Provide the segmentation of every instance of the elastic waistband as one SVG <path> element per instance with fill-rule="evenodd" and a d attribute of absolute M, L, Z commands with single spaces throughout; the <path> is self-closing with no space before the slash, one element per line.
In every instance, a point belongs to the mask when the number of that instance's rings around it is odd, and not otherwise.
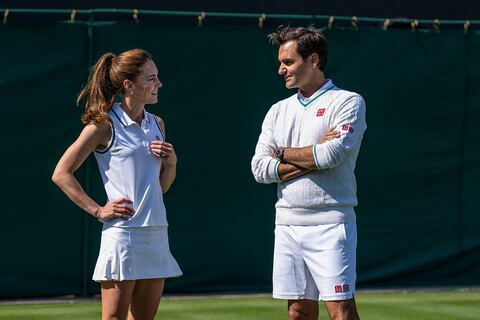
<path fill-rule="evenodd" d="M 356 215 L 353 207 L 328 207 L 330 208 L 314 209 L 316 210 L 297 208 L 276 208 L 276 219 L 275 223 L 278 225 L 314 225 L 338 223 L 356 223 Z"/>

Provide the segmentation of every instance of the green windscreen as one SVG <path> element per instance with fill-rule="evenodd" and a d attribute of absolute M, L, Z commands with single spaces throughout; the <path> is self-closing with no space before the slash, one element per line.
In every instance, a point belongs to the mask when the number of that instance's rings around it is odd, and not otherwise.
<path fill-rule="evenodd" d="M 159 103 L 146 108 L 165 120 L 168 141 L 174 145 L 178 156 L 177 179 L 165 197 L 169 226 L 170 248 L 185 273 L 182 277 L 168 280 L 166 291 L 173 293 L 218 292 L 269 292 L 271 288 L 274 219 L 275 185 L 257 185 L 250 171 L 250 163 L 265 114 L 273 103 L 294 93 L 284 88 L 283 79 L 277 75 L 277 49 L 267 43 L 268 27 L 223 25 L 197 27 L 178 23 L 132 22 L 108 22 L 89 25 L 78 23 L 5 24 L 0 26 L 0 102 L 4 113 L 0 128 L 2 145 L 0 149 L 3 207 L 1 211 L 3 252 L 0 265 L 0 298 L 99 293 L 99 285 L 90 280 L 99 250 L 101 224 L 81 211 L 52 183 L 50 178 L 57 161 L 81 131 L 80 110 L 75 104 L 76 96 L 87 79 L 89 66 L 106 51 L 117 53 L 136 47 L 148 50 L 154 58 L 163 86 L 159 92 Z M 359 203 L 356 209 L 358 227 L 357 288 L 480 285 L 480 216 L 475 202 L 480 178 L 480 134 L 475 124 L 480 114 L 480 34 L 475 31 L 390 29 L 386 31 L 378 27 L 350 28 L 335 27 L 324 31 L 330 43 L 326 74 L 339 87 L 360 93 L 366 100 L 368 125 L 356 169 Z M 104 204 L 106 197 L 95 160 L 91 156 L 75 175 L 95 201 Z"/>

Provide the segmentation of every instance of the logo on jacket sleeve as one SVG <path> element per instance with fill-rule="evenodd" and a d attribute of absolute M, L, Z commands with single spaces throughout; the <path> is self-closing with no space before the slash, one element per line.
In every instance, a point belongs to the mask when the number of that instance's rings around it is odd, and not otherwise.
<path fill-rule="evenodd" d="M 325 112 L 325 108 L 319 108 L 317 111 L 316 116 L 319 117 L 323 116 Z"/>
<path fill-rule="evenodd" d="M 342 125 L 341 129 L 343 130 L 341 131 L 346 131 L 352 133 L 353 133 L 353 129 L 350 125 L 346 124 L 345 124 L 343 125 Z"/>

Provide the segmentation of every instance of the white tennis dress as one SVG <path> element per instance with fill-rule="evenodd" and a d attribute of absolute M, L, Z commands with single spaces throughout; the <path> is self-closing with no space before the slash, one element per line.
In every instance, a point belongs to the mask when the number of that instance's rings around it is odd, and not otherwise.
<path fill-rule="evenodd" d="M 154 116 L 145 111 L 141 125 L 132 120 L 123 110 L 119 103 L 115 103 L 108 113 L 112 122 L 112 137 L 107 148 L 103 150 L 95 150 L 95 155 L 109 201 L 124 197 L 129 199 L 133 202 L 131 206 L 135 209 L 135 214 L 128 220 L 118 218 L 106 221 L 101 220 L 103 227 L 100 251 L 93 277 L 94 281 L 111 280 L 127 280 L 174 277 L 183 274 L 170 252 L 168 240 L 168 226 L 162 191 L 159 178 L 162 160 L 154 155 L 150 149 L 150 142 L 154 140 L 164 140 L 164 136 Z"/>

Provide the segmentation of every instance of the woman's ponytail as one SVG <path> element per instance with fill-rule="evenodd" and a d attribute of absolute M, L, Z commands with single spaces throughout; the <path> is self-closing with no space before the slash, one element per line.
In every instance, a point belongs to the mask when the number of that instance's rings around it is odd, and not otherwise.
<path fill-rule="evenodd" d="M 88 82 L 79 95 L 77 99 L 77 105 L 81 105 L 85 101 L 85 111 L 82 117 L 82 122 L 86 125 L 92 123 L 99 124 L 108 121 L 108 117 L 107 113 L 114 102 L 118 89 L 114 87 L 110 77 L 110 73 L 113 59 L 115 59 L 115 55 L 109 52 L 103 55 L 92 68 Z"/>

